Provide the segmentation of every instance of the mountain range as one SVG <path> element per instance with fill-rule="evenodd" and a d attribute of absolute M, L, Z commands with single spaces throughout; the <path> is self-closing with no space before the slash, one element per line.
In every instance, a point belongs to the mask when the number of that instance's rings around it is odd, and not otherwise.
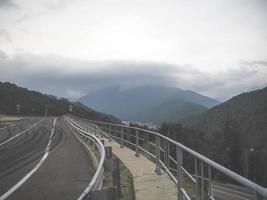
<path fill-rule="evenodd" d="M 202 95 L 192 91 L 172 87 L 156 86 L 146 86 L 127 89 L 122 89 L 117 86 L 105 88 L 79 98 L 79 101 L 88 106 L 99 111 L 112 114 L 123 120 L 133 121 L 154 122 L 159 123 L 165 121 L 176 121 L 194 114 L 202 112 L 208 108 L 219 104 L 219 101 Z"/>

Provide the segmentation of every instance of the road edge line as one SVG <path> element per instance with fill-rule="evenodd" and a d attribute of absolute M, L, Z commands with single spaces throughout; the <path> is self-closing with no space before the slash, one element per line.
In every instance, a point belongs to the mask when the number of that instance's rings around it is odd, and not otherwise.
<path fill-rule="evenodd" d="M 57 118 L 57 116 L 54 120 L 54 121 L 51 133 L 49 139 L 49 141 L 45 150 L 45 153 L 42 158 L 34 168 L 29 172 L 17 183 L 1 196 L 0 195 L 0 200 L 5 200 L 7 198 L 14 192 L 24 183 L 33 175 L 35 171 L 37 171 L 44 162 L 48 156 L 49 152 L 50 152 L 50 148 L 52 137 L 54 134 L 55 126 Z"/>
<path fill-rule="evenodd" d="M 0 142 L 0 146 L 1 146 L 18 137 L 27 131 L 31 129 L 37 125 L 42 121 L 46 119 L 47 118 L 44 118 L 40 120 L 27 129 L 10 138 L 7 140 L 1 143 Z"/>

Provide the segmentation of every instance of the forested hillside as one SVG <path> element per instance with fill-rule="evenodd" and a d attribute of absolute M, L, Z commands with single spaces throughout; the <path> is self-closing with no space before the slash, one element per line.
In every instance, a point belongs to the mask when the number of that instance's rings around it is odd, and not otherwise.
<path fill-rule="evenodd" d="M 49 95 L 45 95 L 39 92 L 29 90 L 25 88 L 19 87 L 14 84 L 8 83 L 4 83 L 0 82 L 0 114 L 23 115 L 44 116 L 47 107 L 47 114 L 51 116 L 60 116 L 65 114 L 70 113 L 69 108 L 71 104 L 73 108 L 72 110 L 72 114 L 91 119 L 106 121 L 119 122 L 119 120 L 113 116 L 102 113 L 97 112 L 79 103 L 74 103 L 70 102 L 66 99 L 63 98 L 59 99 L 57 97 Z M 17 105 L 20 105 L 18 110 Z"/>
<path fill-rule="evenodd" d="M 242 94 L 234 97 L 226 102 L 212 108 L 200 114 L 190 117 L 178 124 L 163 124 L 161 127 L 161 132 L 165 134 L 167 129 L 170 129 L 170 137 L 192 148 L 244 176 L 248 176 L 252 180 L 262 185 L 267 186 L 267 101 L 267 87 L 262 89 Z M 248 167 L 249 171 L 245 172 Z"/>
<path fill-rule="evenodd" d="M 177 99 L 173 99 L 169 100 L 162 103 L 153 107 L 148 108 L 144 110 L 138 112 L 134 115 L 131 116 L 131 119 L 135 121 L 143 121 L 145 122 L 149 120 L 150 122 L 154 122 L 159 124 L 162 122 L 177 122 L 182 119 L 191 115 L 200 113 L 208 109 L 207 108 L 201 105 L 186 101 Z"/>

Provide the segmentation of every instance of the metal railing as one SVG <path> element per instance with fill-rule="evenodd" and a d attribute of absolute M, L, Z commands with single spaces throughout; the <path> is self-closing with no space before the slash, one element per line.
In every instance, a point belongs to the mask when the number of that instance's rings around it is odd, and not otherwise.
<path fill-rule="evenodd" d="M 70 117 L 86 129 L 92 132 L 105 135 L 106 137 L 116 139 L 121 145 L 121 147 L 128 146 L 135 150 L 137 157 L 141 151 L 156 162 L 155 172 L 159 175 L 161 174 L 161 168 L 164 168 L 165 170 L 176 184 L 178 192 L 178 199 L 182 200 L 198 199 L 202 200 L 207 199 L 214 199 L 212 188 L 212 181 L 219 181 L 215 178 L 219 174 L 224 176 L 229 180 L 233 181 L 255 192 L 255 198 L 263 199 L 267 197 L 267 189 L 243 177 L 187 147 L 159 133 L 135 127 L 90 120 L 85 119 L 70 115 Z M 191 162 L 190 166 L 185 162 Z"/>
<path fill-rule="evenodd" d="M 92 134 L 87 130 L 82 127 L 84 126 L 82 126 L 75 121 L 70 118 L 71 117 L 65 116 L 64 117 L 64 118 L 69 125 L 76 130 L 75 131 L 83 137 L 84 137 L 92 141 L 96 146 L 100 156 L 100 160 L 99 161 L 98 166 L 94 175 L 92 179 L 87 187 L 79 197 L 78 200 L 81 200 L 86 198 L 90 192 L 90 191 L 103 189 L 102 188 L 102 186 L 104 178 L 104 168 L 105 150 L 104 146 L 102 143 L 96 136 Z"/>

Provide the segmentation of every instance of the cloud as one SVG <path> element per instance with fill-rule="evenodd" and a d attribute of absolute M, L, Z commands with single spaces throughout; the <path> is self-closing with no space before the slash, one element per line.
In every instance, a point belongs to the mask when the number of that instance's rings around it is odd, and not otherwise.
<path fill-rule="evenodd" d="M 11 37 L 10 36 L 7 30 L 3 29 L 0 29 L 0 43 L 2 39 L 4 41 L 6 42 L 11 43 L 12 43 Z"/>
<path fill-rule="evenodd" d="M 12 2 L 14 1 L 10 0 L 0 0 L 0 9 L 3 8 L 8 8 L 17 7 L 17 5 Z"/>
<path fill-rule="evenodd" d="M 246 61 L 240 62 L 243 64 L 249 66 L 260 66 L 258 65 L 262 66 L 266 66 L 267 68 L 267 61 L 261 61 L 263 60 L 259 61 Z"/>
<path fill-rule="evenodd" d="M 0 79 L 3 81 L 9 81 L 14 82 L 23 86 L 42 91 L 43 92 L 72 98 L 76 98 L 82 95 L 100 88 L 106 87 L 112 85 L 118 85 L 124 88 L 132 87 L 149 84 L 156 84 L 167 85 L 175 82 L 175 77 L 171 74 L 175 73 L 175 66 L 161 63 L 129 61 L 118 61 L 114 60 L 106 61 L 88 61 L 72 59 L 65 59 L 65 58 L 53 55 L 48 55 L 42 56 L 30 54 L 19 54 L 7 59 L 0 60 Z"/>
<path fill-rule="evenodd" d="M 57 1 L 49 2 L 45 2 L 44 5 L 47 9 L 51 10 L 55 10 L 58 11 L 68 7 L 69 6 L 76 1 L 72 0 L 59 0 Z"/>
<path fill-rule="evenodd" d="M 5 52 L 1 50 L 0 50 L 0 60 L 4 60 L 5 59 L 9 57 L 5 54 Z"/>
<path fill-rule="evenodd" d="M 119 86 L 123 89 L 140 86 L 151 85 L 160 85 L 176 87 L 193 90 L 200 93 L 223 100 L 239 93 L 254 89 L 263 87 L 267 85 L 267 74 L 266 61 L 244 61 L 236 68 L 229 69 L 221 72 L 212 74 L 201 71 L 188 64 L 186 65 L 175 65 L 164 63 L 143 61 L 123 60 L 90 61 L 86 60 L 70 59 L 51 54 L 46 55 L 20 54 L 14 55 L 13 57 L 1 56 L 6 54 L 0 51 L 0 80 L 13 82 L 21 86 L 40 91 L 49 94 L 70 98 L 76 98 L 102 88 L 113 86 Z"/>

